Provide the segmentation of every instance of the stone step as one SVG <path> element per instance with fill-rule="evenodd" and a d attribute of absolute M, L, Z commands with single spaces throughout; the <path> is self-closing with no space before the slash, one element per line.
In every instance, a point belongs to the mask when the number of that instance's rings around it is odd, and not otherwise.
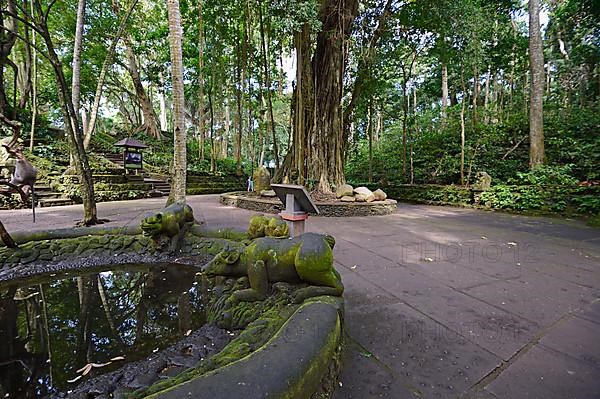
<path fill-rule="evenodd" d="M 35 194 L 38 199 L 58 199 L 63 197 L 63 195 L 62 193 L 54 192 L 38 192 L 36 188 L 36 192 Z"/>
<path fill-rule="evenodd" d="M 66 198 L 55 198 L 53 199 L 40 199 L 39 202 L 39 206 L 42 207 L 65 206 L 63 205 L 73 205 L 75 202 L 70 199 Z"/>

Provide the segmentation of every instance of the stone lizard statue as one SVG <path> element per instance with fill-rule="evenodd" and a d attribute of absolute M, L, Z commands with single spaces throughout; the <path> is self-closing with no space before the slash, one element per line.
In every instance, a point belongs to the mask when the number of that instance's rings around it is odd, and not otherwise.
<path fill-rule="evenodd" d="M 333 237 L 312 233 L 306 233 L 292 239 L 279 239 L 266 237 L 256 239 L 242 252 L 236 250 L 220 252 L 202 271 L 208 276 L 230 276 L 234 277 L 249 276 L 250 288 L 234 292 L 235 298 L 241 301 L 253 301 L 264 300 L 268 295 L 270 283 L 280 282 L 295 283 L 306 282 L 312 286 L 299 289 L 294 294 L 294 302 L 299 303 L 308 298 L 322 295 L 341 296 L 344 290 L 339 273 L 333 267 L 333 248 L 335 241 Z"/>

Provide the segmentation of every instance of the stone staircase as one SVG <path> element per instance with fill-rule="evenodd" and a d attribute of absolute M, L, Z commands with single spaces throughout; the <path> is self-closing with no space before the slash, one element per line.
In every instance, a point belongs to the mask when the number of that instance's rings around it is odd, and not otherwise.
<path fill-rule="evenodd" d="M 117 165 L 121 168 L 124 168 L 123 155 L 120 153 L 105 153 L 101 155 L 111 162 Z"/>
<path fill-rule="evenodd" d="M 54 192 L 50 186 L 46 184 L 35 185 L 35 194 L 38 201 L 38 207 L 47 207 L 67 205 L 71 205 L 75 203 L 75 202 L 68 198 L 65 198 L 62 193 L 58 192 Z"/>
<path fill-rule="evenodd" d="M 153 196 L 160 196 L 159 194 L 165 196 L 169 194 L 171 188 L 165 177 L 156 175 L 149 175 L 142 173 L 144 183 L 149 186 Z M 111 162 L 120 167 L 118 168 L 124 169 L 123 155 L 119 153 L 105 153 L 101 155 Z"/>
<path fill-rule="evenodd" d="M 169 195 L 171 188 L 170 184 L 165 180 L 162 179 L 155 176 L 151 176 L 153 177 L 145 177 L 143 182 L 151 186 L 151 190 L 155 192 L 160 192 L 164 196 L 165 196 Z"/>

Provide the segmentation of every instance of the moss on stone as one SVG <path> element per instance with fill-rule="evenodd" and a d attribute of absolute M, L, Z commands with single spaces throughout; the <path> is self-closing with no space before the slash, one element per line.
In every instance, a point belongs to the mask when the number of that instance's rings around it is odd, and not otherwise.
<path fill-rule="evenodd" d="M 239 280 L 228 279 L 224 286 L 211 288 L 211 302 L 208 306 L 208 321 L 216 324 L 221 328 L 235 329 L 243 328 L 240 334 L 215 356 L 202 362 L 196 367 L 188 370 L 173 378 L 158 382 L 147 388 L 136 391 L 125 397 L 132 398 L 141 398 L 155 395 L 160 392 L 227 365 L 240 360 L 253 353 L 267 343 L 297 309 L 296 305 L 289 304 L 289 297 L 283 292 L 270 297 L 264 301 L 251 303 L 243 302 L 234 303 L 230 300 L 232 292 L 242 287 L 245 283 Z"/>

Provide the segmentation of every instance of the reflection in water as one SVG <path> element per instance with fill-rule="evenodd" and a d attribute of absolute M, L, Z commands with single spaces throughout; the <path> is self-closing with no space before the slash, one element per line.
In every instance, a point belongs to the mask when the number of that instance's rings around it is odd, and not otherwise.
<path fill-rule="evenodd" d="M 175 264 L 162 264 L 149 266 L 127 266 L 117 270 L 102 271 L 74 276 L 67 273 L 44 280 L 25 282 L 18 286 L 0 285 L 0 397 L 12 397 L 33 398 L 71 389 L 79 383 L 93 376 L 117 369 L 127 362 L 144 358 L 154 351 L 167 347 L 204 323 L 203 307 L 195 279 L 196 268 Z"/>

